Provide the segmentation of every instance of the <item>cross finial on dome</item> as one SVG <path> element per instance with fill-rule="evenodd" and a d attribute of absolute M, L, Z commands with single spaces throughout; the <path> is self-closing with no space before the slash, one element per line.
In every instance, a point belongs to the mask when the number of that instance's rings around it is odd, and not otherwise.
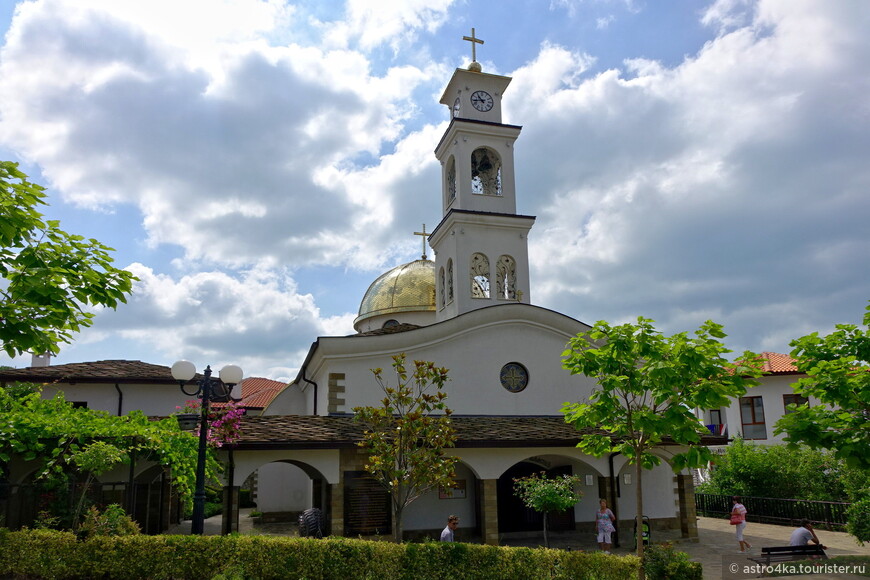
<path fill-rule="evenodd" d="M 414 235 L 422 236 L 422 259 L 425 260 L 427 259 L 426 246 L 426 242 L 427 238 L 430 234 L 425 231 L 425 224 L 423 224 L 422 232 L 414 232 Z"/>

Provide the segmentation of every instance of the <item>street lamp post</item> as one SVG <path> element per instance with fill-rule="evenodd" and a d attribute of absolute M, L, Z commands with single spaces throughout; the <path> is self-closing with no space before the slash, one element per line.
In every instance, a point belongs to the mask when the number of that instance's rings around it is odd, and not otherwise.
<path fill-rule="evenodd" d="M 201 400 L 200 427 L 192 520 L 191 534 L 203 535 L 204 525 L 205 485 L 205 470 L 208 424 L 208 414 L 210 402 L 226 402 L 230 397 L 230 392 L 233 386 L 241 382 L 243 375 L 242 369 L 235 365 L 224 366 L 219 373 L 220 380 L 211 378 L 212 371 L 208 365 L 203 372 L 203 377 L 197 382 L 197 390 L 192 393 L 187 392 L 183 386 L 196 376 L 196 369 L 194 364 L 185 360 L 180 360 L 173 364 L 171 371 L 172 375 L 178 382 L 183 393 L 189 396 L 198 396 Z"/>

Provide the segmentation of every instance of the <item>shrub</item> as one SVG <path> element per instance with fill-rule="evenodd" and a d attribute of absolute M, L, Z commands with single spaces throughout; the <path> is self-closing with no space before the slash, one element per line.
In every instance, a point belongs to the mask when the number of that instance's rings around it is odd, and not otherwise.
<path fill-rule="evenodd" d="M 699 493 L 813 500 L 818 501 L 855 501 L 855 492 L 867 487 L 870 483 L 868 472 L 846 465 L 844 461 L 837 459 L 832 452 L 812 449 L 805 446 L 791 447 L 784 445 L 763 445 L 737 438 L 726 449 L 724 454 L 717 457 L 708 482 L 699 485 L 695 490 Z"/>
<path fill-rule="evenodd" d="M 686 553 L 675 551 L 672 545 L 667 544 L 651 545 L 644 551 L 643 564 L 644 570 L 648 578 L 659 580 L 702 580 L 702 567 L 700 563 L 690 561 Z"/>
<path fill-rule="evenodd" d="M 866 496 L 853 503 L 846 512 L 847 522 L 847 531 L 856 538 L 858 542 L 862 545 L 866 542 L 870 542 L 870 496 Z"/>
<path fill-rule="evenodd" d="M 82 536 L 87 537 L 98 535 L 117 536 L 135 535 L 141 532 L 139 525 L 117 504 L 110 504 L 101 513 L 95 506 L 91 506 L 85 515 L 82 523 L 79 528 L 79 532 Z"/>
<path fill-rule="evenodd" d="M 222 490 L 218 488 L 206 487 L 205 490 L 204 517 L 208 518 L 221 513 L 223 508 L 223 499 Z M 191 519 L 193 509 L 192 502 L 185 506 L 184 515 L 186 519 Z"/>
<path fill-rule="evenodd" d="M 156 580 L 180 578 L 221 578 L 226 580 L 281 579 L 351 580 L 361 578 L 424 580 L 456 577 L 472 580 L 565 580 L 579 578 L 586 580 L 625 580 L 637 578 L 639 560 L 633 556 L 607 556 L 603 554 L 542 549 L 498 547 L 456 543 L 427 542 L 420 544 L 400 544 L 339 538 L 316 539 L 260 536 L 155 536 L 139 535 L 119 536 L 95 535 L 78 542 L 74 534 L 49 530 L 26 530 L 15 532 L 0 529 L 0 577 L 19 577 L 63 579 L 91 578 L 135 580 L 140 579 Z M 701 578 L 697 576 L 654 576 L 648 572 L 649 578 Z M 687 567 L 679 557 L 672 556 L 678 570 Z"/>

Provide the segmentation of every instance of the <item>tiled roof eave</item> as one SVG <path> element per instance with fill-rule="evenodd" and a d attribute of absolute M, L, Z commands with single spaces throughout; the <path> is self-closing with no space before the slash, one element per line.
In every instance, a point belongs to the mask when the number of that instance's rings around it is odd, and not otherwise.
<path fill-rule="evenodd" d="M 236 444 L 235 449 L 334 449 L 355 447 L 362 438 L 363 426 L 355 422 L 352 416 L 257 416 L 243 418 L 242 431 L 242 440 Z M 581 435 L 559 417 L 503 416 L 499 417 L 452 417 L 452 423 L 457 432 L 456 448 L 575 447 Z M 701 438 L 701 445 L 725 445 L 728 441 L 727 437 L 709 435 Z M 680 445 L 666 438 L 661 445 L 666 446 Z"/>
<path fill-rule="evenodd" d="M 291 450 L 311 450 L 340 449 L 353 448 L 358 447 L 356 440 L 352 440 L 336 441 L 253 441 L 236 443 L 231 446 L 232 450 L 247 451 Z"/>

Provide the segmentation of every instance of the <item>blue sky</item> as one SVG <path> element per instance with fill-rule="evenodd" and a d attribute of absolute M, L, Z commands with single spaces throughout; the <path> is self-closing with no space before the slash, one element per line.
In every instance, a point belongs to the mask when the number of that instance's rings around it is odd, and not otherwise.
<path fill-rule="evenodd" d="M 165 364 L 187 357 L 199 366 L 237 362 L 250 375 L 292 378 L 316 335 L 348 334 L 366 286 L 385 270 L 418 257 L 420 225 L 431 229 L 440 221 L 439 170 L 433 152 L 449 117 L 438 99 L 453 70 L 470 62 L 470 28 L 486 43 L 477 52 L 485 71 L 514 77 L 504 99 L 505 122 L 524 126 L 516 148 L 518 212 L 538 216 L 530 237 L 532 302 L 589 323 L 651 317 L 664 332 L 692 331 L 708 318 L 724 324 L 730 348 L 788 352 L 791 339 L 844 322 L 858 322 L 870 296 L 870 195 L 870 40 L 870 3 L 857 1 L 743 0 L 645 2 L 630 0 L 411 0 L 386 8 L 381 1 L 120 0 L 0 0 L 0 159 L 18 161 L 34 181 L 49 187 L 49 214 L 70 231 L 99 239 L 116 249 L 116 262 L 141 278 L 127 306 L 97 313 L 96 323 L 63 349 L 56 363 L 122 358 Z M 0 362 L 25 367 L 28 357 Z"/>

